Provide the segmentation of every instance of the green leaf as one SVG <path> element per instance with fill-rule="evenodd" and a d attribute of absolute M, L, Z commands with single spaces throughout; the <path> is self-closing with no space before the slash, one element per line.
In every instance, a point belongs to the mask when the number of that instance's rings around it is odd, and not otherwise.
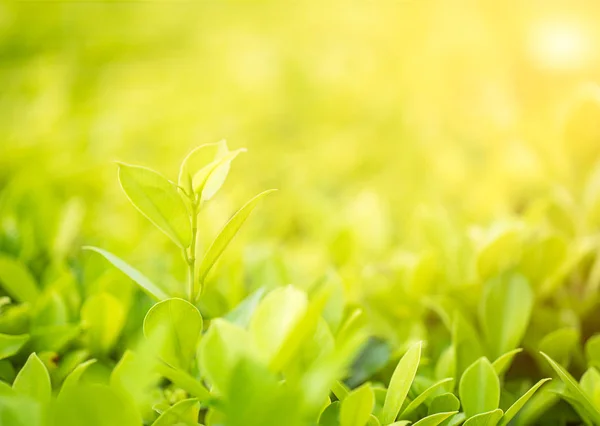
<path fill-rule="evenodd" d="M 67 392 L 77 388 L 76 387 L 79 385 L 80 380 L 82 376 L 89 367 L 97 361 L 95 359 L 91 359 L 78 365 L 65 379 L 62 385 L 60 393 Z"/>
<path fill-rule="evenodd" d="M 489 281 L 486 286 L 481 309 L 482 323 L 486 339 L 487 346 L 494 358 L 514 349 L 519 345 L 526 330 L 533 306 L 534 298 L 533 293 L 525 277 L 515 274 L 504 274 Z"/>
<path fill-rule="evenodd" d="M 179 173 L 178 182 L 179 187 L 183 188 L 188 195 L 193 194 L 192 180 L 197 171 L 212 163 L 217 155 L 220 142 L 215 143 L 209 143 L 201 145 L 189 152 L 182 162 Z"/>
<path fill-rule="evenodd" d="M 439 395 L 432 400 L 430 405 L 428 409 L 428 415 L 431 415 L 437 413 L 454 411 L 458 411 L 460 407 L 460 402 L 456 396 L 452 393 L 444 393 Z"/>
<path fill-rule="evenodd" d="M 585 393 L 592 402 L 596 407 L 600 407 L 600 372 L 594 367 L 589 367 L 583 375 L 580 380 L 580 386 Z"/>
<path fill-rule="evenodd" d="M 99 253 L 105 258 L 114 266 L 121 271 L 141 287 L 149 295 L 158 300 L 164 300 L 169 298 L 168 294 L 137 270 L 121 259 L 108 251 L 92 246 L 84 246 L 83 249 Z"/>
<path fill-rule="evenodd" d="M 420 420 L 413 424 L 413 426 L 435 426 L 439 425 L 447 419 L 451 417 L 457 413 L 455 410 L 454 412 L 438 413 L 428 416 Z"/>
<path fill-rule="evenodd" d="M 320 414 L 318 425 L 321 426 L 340 426 L 340 414 L 341 408 L 340 410 L 341 405 L 339 401 L 335 401 L 325 408 L 325 410 Z"/>
<path fill-rule="evenodd" d="M 560 364 L 568 367 L 569 366 L 572 354 L 579 344 L 580 334 L 577 329 L 570 327 L 562 327 L 564 328 L 557 329 L 544 336 L 538 344 L 539 351 L 545 353 Z"/>
<path fill-rule="evenodd" d="M 200 343 L 198 360 L 199 364 L 199 371 L 215 389 L 224 394 L 227 394 L 227 387 L 231 379 L 231 373 L 239 361 L 244 357 L 251 357 L 255 356 L 250 335 L 245 329 L 218 318 L 211 322 L 210 328 Z"/>
<path fill-rule="evenodd" d="M 209 392 L 200 381 L 183 371 L 175 369 L 164 363 L 159 363 L 157 370 L 160 374 L 178 387 L 186 391 L 190 395 L 201 401 L 208 400 L 211 396 Z"/>
<path fill-rule="evenodd" d="M 447 378 L 436 382 L 429 387 L 409 403 L 409 404 L 403 411 L 399 417 L 405 418 L 409 417 L 416 409 L 430 397 L 434 395 L 438 390 L 446 385 L 450 385 L 455 380 L 451 378 Z M 443 410 L 446 411 L 455 411 L 453 410 Z"/>
<path fill-rule="evenodd" d="M 200 198 L 202 202 L 210 200 L 222 186 L 229 172 L 231 161 L 239 154 L 246 151 L 245 149 L 240 149 L 233 151 L 228 151 L 228 148 L 225 146 L 220 154 L 218 154 L 220 157 L 216 159 L 211 163 L 200 170 L 194 175 L 192 183 L 193 189 L 196 194 L 200 194 Z"/>
<path fill-rule="evenodd" d="M 301 321 L 308 309 L 308 302 L 306 294 L 290 285 L 285 287 L 278 288 L 269 293 L 261 302 L 256 309 L 249 326 L 249 330 L 253 340 L 261 356 L 265 362 L 269 362 L 277 354 L 284 343 L 287 337 L 293 330 L 296 324 Z"/>
<path fill-rule="evenodd" d="M 28 334 L 16 335 L 0 334 L 0 360 L 10 357 L 16 354 L 25 344 L 29 340 L 30 336 Z"/>
<path fill-rule="evenodd" d="M 198 418 L 200 406 L 198 399 L 187 399 L 178 402 L 161 414 L 158 418 L 152 425 L 155 426 L 170 426 L 191 425 L 196 426 Z"/>
<path fill-rule="evenodd" d="M 112 295 L 103 292 L 92 295 L 84 303 L 81 310 L 81 317 L 82 325 L 86 331 L 88 347 L 92 353 L 101 356 L 107 354 L 112 348 L 120 334 L 126 319 L 127 312 L 121 301 Z"/>
<path fill-rule="evenodd" d="M 350 391 L 346 385 L 343 382 L 339 381 L 335 381 L 335 382 L 331 388 L 332 392 L 339 401 L 343 401 L 348 395 Z"/>
<path fill-rule="evenodd" d="M 164 340 L 159 351 L 161 358 L 171 366 L 185 370 L 189 368 L 202 332 L 203 324 L 202 316 L 196 307 L 185 300 L 178 298 L 172 298 L 157 303 L 149 310 L 144 319 L 143 328 L 144 334 L 148 339 L 155 333 L 164 333 Z"/>
<path fill-rule="evenodd" d="M 585 352 L 588 364 L 594 367 L 600 368 L 600 334 L 596 334 L 591 337 L 587 339 L 585 346 Z"/>
<path fill-rule="evenodd" d="M 549 356 L 543 352 L 540 352 L 543 357 L 547 360 L 550 365 L 565 385 L 568 392 L 576 401 L 580 403 L 582 408 L 588 416 L 592 419 L 595 424 L 600 424 L 600 412 L 593 404 L 579 385 L 575 379 L 571 376 L 569 372 Z"/>
<path fill-rule="evenodd" d="M 465 413 L 468 418 L 479 414 L 494 410 L 498 408 L 500 397 L 500 386 L 499 379 L 491 363 L 484 356 L 467 368 L 461 378 L 459 385 L 459 396 Z"/>
<path fill-rule="evenodd" d="M 496 426 L 502 417 L 504 412 L 500 409 L 496 409 L 488 412 L 481 413 L 467 419 L 463 426 Z"/>
<path fill-rule="evenodd" d="M 119 179 L 122 189 L 135 207 L 149 220 L 181 248 L 188 248 L 191 243 L 191 224 L 187 209 L 174 184 L 155 171 L 147 168 L 119 163 Z"/>
<path fill-rule="evenodd" d="M 497 358 L 492 364 L 497 375 L 500 377 L 506 372 L 512 363 L 514 358 L 518 353 L 522 352 L 522 348 L 517 348 L 506 353 Z"/>
<path fill-rule="evenodd" d="M 260 200 L 266 195 L 276 190 L 271 189 L 263 192 L 254 197 L 235 213 L 219 233 L 205 253 L 199 268 L 199 282 L 203 283 L 211 269 L 222 254 Z"/>
<path fill-rule="evenodd" d="M 55 424 L 62 426 L 79 426 L 83 425 L 90 426 L 142 426 L 142 421 L 134 405 L 121 394 L 107 386 L 96 384 L 81 384 L 74 389 L 60 395 L 55 406 L 54 415 Z"/>
<path fill-rule="evenodd" d="M 348 396 L 341 402 L 340 417 L 340 422 L 341 426 L 364 426 L 367 424 L 375 403 L 375 399 L 373 391 L 369 384 L 366 384 L 350 392 Z"/>
<path fill-rule="evenodd" d="M 49 374 L 45 366 L 35 353 L 32 353 L 23 367 L 19 372 L 13 383 L 13 388 L 17 393 L 28 396 L 42 404 L 46 404 L 50 401 L 52 389 Z"/>
<path fill-rule="evenodd" d="M 237 306 L 231 311 L 224 316 L 224 319 L 234 324 L 244 327 L 248 326 L 251 318 L 256 308 L 263 297 L 266 291 L 263 286 L 247 297 Z"/>
<path fill-rule="evenodd" d="M 395 421 L 406 397 L 416 374 L 420 361 L 422 342 L 418 342 L 412 345 L 400 360 L 391 378 L 381 415 L 381 420 L 383 424 L 389 424 Z"/>
<path fill-rule="evenodd" d="M 37 299 L 40 293 L 39 289 L 35 280 L 27 268 L 23 263 L 16 259 L 0 254 L 0 283 L 2 287 L 11 297 L 20 302 L 25 302 L 34 303 Z"/>
<path fill-rule="evenodd" d="M 508 409 L 502 418 L 500 422 L 500 426 L 504 426 L 508 424 L 517 414 L 541 386 L 548 381 L 552 379 L 547 378 L 539 381 L 522 396 Z"/>

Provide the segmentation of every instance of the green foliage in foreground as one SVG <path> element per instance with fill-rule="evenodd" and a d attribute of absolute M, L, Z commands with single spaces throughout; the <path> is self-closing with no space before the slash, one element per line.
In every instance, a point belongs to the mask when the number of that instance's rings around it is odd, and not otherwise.
<path fill-rule="evenodd" d="M 67 259 L 64 254 L 73 232 L 60 226 L 54 247 L 36 261 L 20 252 L 27 234 L 18 235 L 0 256 L 0 279 L 3 294 L 0 304 L 0 425 L 124 425 L 290 426 L 457 425 L 477 426 L 586 423 L 600 425 L 600 334 L 600 327 L 593 317 L 600 277 L 596 240 L 576 237 L 568 211 L 552 203 L 527 213 L 538 217 L 537 223 L 516 222 L 492 230 L 470 247 L 461 236 L 445 238 L 453 244 L 402 263 L 390 274 L 363 276 L 363 297 L 353 301 L 338 296 L 354 281 L 343 272 L 330 274 L 303 288 L 287 285 L 241 291 L 241 302 L 221 315 L 211 315 L 211 305 L 220 293 L 205 291 L 220 258 L 267 191 L 252 198 L 229 219 L 205 249 L 198 244 L 199 216 L 223 184 L 233 160 L 243 150 L 231 151 L 224 142 L 199 146 L 184 159 L 176 182 L 150 169 L 119 162 L 119 184 L 132 204 L 173 243 L 172 248 L 181 252 L 187 275 L 185 285 L 167 287 L 124 260 L 125 254 L 86 245 L 87 255 Z M 456 267 L 469 284 L 436 287 L 435 280 L 449 283 Z M 223 285 L 233 287 L 234 278 Z"/>

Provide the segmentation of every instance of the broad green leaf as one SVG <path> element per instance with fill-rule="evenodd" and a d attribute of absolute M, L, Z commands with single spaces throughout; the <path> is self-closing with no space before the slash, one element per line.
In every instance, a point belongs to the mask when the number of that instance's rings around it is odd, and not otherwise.
<path fill-rule="evenodd" d="M 305 293 L 291 286 L 286 286 L 274 290 L 264 297 L 256 309 L 250 323 L 249 328 L 250 333 L 262 358 L 268 362 L 276 355 L 297 323 L 302 320 L 308 309 L 308 301 Z"/>
<path fill-rule="evenodd" d="M 16 259 L 0 254 L 0 285 L 11 297 L 20 302 L 25 302 L 34 303 L 37 299 L 40 293 L 38 286 L 34 278 L 27 268 L 23 263 Z"/>
<path fill-rule="evenodd" d="M 587 339 L 585 346 L 585 352 L 588 364 L 589 365 L 600 369 L 600 334 L 596 334 L 591 337 Z"/>
<path fill-rule="evenodd" d="M 485 334 L 487 346 L 494 358 L 514 349 L 519 345 L 528 325 L 534 301 L 533 293 L 525 277 L 513 273 L 502 275 L 490 280 L 486 285 L 481 307 L 482 324 Z"/>
<path fill-rule="evenodd" d="M 504 412 L 500 409 L 496 409 L 488 412 L 481 413 L 469 418 L 465 421 L 464 426 L 496 426 L 502 417 Z"/>
<path fill-rule="evenodd" d="M 164 340 L 160 347 L 159 353 L 162 359 L 170 365 L 187 371 L 193 358 L 202 332 L 203 324 L 202 316 L 196 307 L 183 299 L 173 298 L 156 303 L 149 311 L 144 319 L 143 330 L 146 337 L 150 338 L 155 333 L 164 333 Z"/>
<path fill-rule="evenodd" d="M 428 409 L 428 415 L 431 415 L 437 413 L 454 411 L 458 411 L 460 407 L 460 402 L 456 396 L 452 393 L 447 392 L 437 396 L 431 402 Z"/>
<path fill-rule="evenodd" d="M 149 220 L 181 248 L 188 248 L 191 243 L 191 224 L 187 209 L 174 184 L 155 171 L 147 168 L 119 163 L 119 179 L 122 189 L 135 207 Z"/>
<path fill-rule="evenodd" d="M 50 400 L 52 391 L 49 373 L 45 366 L 35 353 L 32 353 L 23 367 L 19 372 L 16 377 L 12 387 L 17 393 L 28 396 L 42 404 L 47 404 Z"/>
<path fill-rule="evenodd" d="M 455 374 L 457 379 L 461 377 L 464 372 L 471 364 L 484 355 L 484 352 L 477 332 L 461 313 L 457 311 L 455 313 L 452 331 L 452 337 L 455 359 Z"/>
<path fill-rule="evenodd" d="M 422 342 L 418 342 L 412 345 L 400 360 L 391 378 L 381 415 L 381 420 L 383 424 L 389 424 L 395 421 L 406 397 L 416 374 L 419 365 L 421 354 Z"/>
<path fill-rule="evenodd" d="M 448 419 L 447 423 L 445 423 L 445 426 L 457 426 L 463 424 L 466 418 L 466 415 L 462 412 L 460 412 Z"/>
<path fill-rule="evenodd" d="M 592 419 L 595 424 L 600 424 L 600 411 L 596 408 L 576 381 L 567 370 L 555 361 L 549 356 L 543 352 L 540 352 L 542 356 L 546 359 L 552 368 L 566 386 L 566 389 L 581 406 L 587 415 Z"/>
<path fill-rule="evenodd" d="M 439 425 L 446 420 L 457 413 L 456 411 L 452 412 L 440 413 L 433 414 L 422 419 L 413 424 L 413 426 L 435 426 Z"/>
<path fill-rule="evenodd" d="M 54 416 L 55 424 L 63 426 L 142 426 L 142 421 L 135 407 L 129 400 L 116 391 L 107 386 L 98 384 L 80 384 L 76 388 L 61 394 L 55 405 Z"/>
<path fill-rule="evenodd" d="M 500 426 L 504 426 L 508 424 L 517 414 L 530 399 L 539 388 L 545 383 L 551 379 L 547 378 L 539 381 L 522 396 L 508 409 L 502 418 L 500 422 Z"/>
<path fill-rule="evenodd" d="M 84 374 L 88 367 L 95 363 L 96 361 L 95 359 L 91 359 L 80 364 L 67 376 L 62 385 L 60 392 L 67 392 L 72 390 L 76 388 L 79 384 L 81 378 L 83 374 Z"/>
<path fill-rule="evenodd" d="M 479 414 L 494 410 L 498 408 L 500 397 L 500 386 L 499 379 L 491 363 L 483 356 L 466 369 L 459 383 L 459 394 L 463 409 L 468 418 Z"/>
<path fill-rule="evenodd" d="M 200 372 L 215 389 L 222 393 L 227 393 L 227 386 L 231 379 L 230 375 L 234 368 L 241 358 L 255 356 L 250 335 L 245 329 L 221 319 L 216 319 L 211 322 L 210 327 L 200 343 L 199 354 L 198 359 Z"/>
<path fill-rule="evenodd" d="M 340 415 L 340 422 L 341 426 L 365 426 L 368 421 L 375 403 L 375 398 L 372 389 L 369 384 L 366 384 L 350 392 L 348 396 L 341 402 Z"/>
<path fill-rule="evenodd" d="M 199 282 L 202 283 L 216 262 L 222 254 L 260 200 L 266 195 L 276 190 L 268 190 L 259 194 L 246 203 L 243 207 L 239 209 L 225 225 L 214 240 L 207 250 L 200 265 L 199 272 Z"/>
<path fill-rule="evenodd" d="M 153 348 L 161 343 L 161 336 L 152 336 L 152 338 L 142 342 L 135 352 L 127 349 L 110 374 L 109 383 L 112 388 L 118 391 L 129 395 L 134 402 L 140 407 L 146 406 L 153 402 L 149 390 L 158 385 L 162 377 L 156 372 L 157 368 L 162 362 L 155 358 Z"/>
<path fill-rule="evenodd" d="M 156 426 L 170 426 L 191 425 L 196 426 L 198 418 L 200 406 L 198 399 L 187 399 L 178 402 L 161 414 L 157 420 L 151 425 Z"/>
<path fill-rule="evenodd" d="M 411 401 L 407 407 L 403 411 L 399 417 L 405 418 L 409 417 L 417 408 L 429 398 L 435 394 L 438 390 L 446 385 L 451 385 L 454 379 L 450 378 L 446 378 L 436 382 Z M 446 411 L 454 411 L 454 409 L 449 410 L 443 410 Z"/>
<path fill-rule="evenodd" d="M 320 415 L 318 425 L 321 426 L 340 426 L 340 414 L 341 408 L 340 410 L 341 405 L 339 401 L 335 401 L 328 406 Z"/>
<path fill-rule="evenodd" d="M 100 254 L 105 258 L 114 266 L 121 271 L 136 283 L 148 294 L 159 301 L 164 300 L 169 298 L 166 292 L 159 287 L 137 270 L 121 259 L 108 251 L 92 246 L 84 246 L 83 249 L 93 251 Z"/>
<path fill-rule="evenodd" d="M 120 300 L 105 292 L 92 295 L 84 303 L 81 310 L 81 317 L 82 325 L 86 332 L 88 347 L 92 353 L 100 356 L 108 353 L 112 348 L 120 334 L 126 319 L 127 312 Z"/>
<path fill-rule="evenodd" d="M 508 370 L 514 358 L 518 353 L 522 352 L 522 348 L 517 348 L 506 353 L 498 357 L 492 364 L 497 375 L 500 377 Z"/>
<path fill-rule="evenodd" d="M 30 336 L 26 334 L 20 335 L 16 335 L 0 334 L 0 360 L 10 357 L 16 354 L 25 344 L 29 340 Z"/>

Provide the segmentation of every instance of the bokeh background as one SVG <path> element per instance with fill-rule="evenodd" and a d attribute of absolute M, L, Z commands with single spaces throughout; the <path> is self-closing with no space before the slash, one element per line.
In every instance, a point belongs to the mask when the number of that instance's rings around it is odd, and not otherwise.
<path fill-rule="evenodd" d="M 280 189 L 258 209 L 222 263 L 246 261 L 254 279 L 267 285 L 290 282 L 306 286 L 335 266 L 348 275 L 370 273 L 381 265 L 414 261 L 412 253 L 443 240 L 447 252 L 456 254 L 457 244 L 443 230 L 494 223 L 527 212 L 532 203 L 551 201 L 578 210 L 600 151 L 600 21 L 600 4 L 594 1 L 508 1 L 426 0 L 349 2 L 333 1 L 297 2 L 29 2 L 0 4 L 0 195 L 2 247 L 33 265 L 43 262 L 48 244 L 77 257 L 80 244 L 104 246 L 161 280 L 184 281 L 184 268 L 179 252 L 128 203 L 117 183 L 115 159 L 152 167 L 174 180 L 182 157 L 194 146 L 227 138 L 230 148 L 246 147 L 249 151 L 235 160 L 227 184 L 201 217 L 201 236 L 207 243 L 238 206 L 264 188 Z"/>

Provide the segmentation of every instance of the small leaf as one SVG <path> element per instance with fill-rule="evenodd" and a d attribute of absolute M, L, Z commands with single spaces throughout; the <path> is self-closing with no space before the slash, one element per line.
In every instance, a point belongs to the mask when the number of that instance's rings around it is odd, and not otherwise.
<path fill-rule="evenodd" d="M 206 277 L 223 252 L 237 233 L 250 214 L 262 197 L 276 190 L 268 190 L 259 194 L 246 203 L 243 207 L 239 209 L 225 225 L 214 240 L 206 252 L 199 267 L 199 280 L 202 284 Z"/>
<path fill-rule="evenodd" d="M 337 380 L 331 388 L 331 390 L 336 397 L 339 401 L 343 401 L 348 395 L 350 391 L 346 385 L 342 382 L 338 381 Z"/>
<path fill-rule="evenodd" d="M 50 401 L 52 389 L 49 374 L 45 366 L 35 353 L 32 353 L 23 367 L 18 374 L 13 383 L 13 388 L 17 393 L 31 397 L 42 404 L 46 404 Z"/>
<path fill-rule="evenodd" d="M 498 408 L 500 397 L 500 386 L 499 379 L 491 363 L 483 356 L 466 369 L 459 383 L 459 396 L 465 413 L 468 418 L 479 414 L 494 410 Z"/>
<path fill-rule="evenodd" d="M 420 420 L 413 424 L 413 426 L 435 426 L 439 425 L 447 419 L 456 414 L 458 412 L 454 411 L 455 412 L 438 413 L 428 416 Z"/>
<path fill-rule="evenodd" d="M 349 395 L 341 402 L 340 417 L 340 422 L 341 426 L 365 426 L 368 421 L 375 403 L 375 399 L 372 388 L 367 384 L 366 384 L 349 393 Z"/>
<path fill-rule="evenodd" d="M 211 395 L 201 382 L 187 373 L 183 371 L 175 369 L 164 363 L 159 363 L 157 369 L 160 374 L 178 387 L 186 391 L 190 395 L 201 401 L 205 401 L 209 399 Z"/>
<path fill-rule="evenodd" d="M 227 147 L 225 145 L 224 152 L 218 155 L 223 155 L 216 159 L 211 163 L 200 170 L 194 175 L 192 186 L 195 193 L 200 194 L 200 198 L 203 203 L 211 199 L 222 186 L 229 172 L 231 161 L 239 154 L 246 151 L 245 149 L 240 149 L 233 151 L 227 151 Z"/>
<path fill-rule="evenodd" d="M 170 297 L 159 287 L 151 281 L 140 272 L 115 255 L 105 250 L 91 246 L 84 246 L 82 249 L 96 252 L 100 254 L 110 262 L 114 266 L 121 271 L 140 286 L 147 294 L 158 300 L 164 300 Z"/>
<path fill-rule="evenodd" d="M 534 303 L 533 293 L 527 281 L 523 276 L 515 274 L 504 274 L 489 281 L 486 286 L 481 309 L 482 322 L 488 348 L 494 358 L 514 349 L 519 345 L 528 325 Z"/>
<path fill-rule="evenodd" d="M 541 352 L 545 353 L 560 364 L 568 367 L 572 354 L 579 344 L 580 334 L 577 329 L 570 327 L 565 327 L 557 329 L 544 336 L 538 344 L 538 348 Z"/>
<path fill-rule="evenodd" d="M 457 397 L 453 394 L 448 392 L 449 393 L 444 393 L 434 398 L 431 403 L 428 409 L 428 415 L 444 412 L 457 411 L 460 407 L 460 402 Z"/>
<path fill-rule="evenodd" d="M 588 364 L 593 367 L 600 368 L 600 334 L 596 334 L 591 337 L 587 339 L 585 346 L 585 352 Z"/>
<path fill-rule="evenodd" d="M 223 317 L 225 319 L 234 324 L 244 327 L 248 326 L 251 318 L 255 310 L 265 293 L 265 288 L 261 287 L 247 297 L 237 306 Z"/>
<path fill-rule="evenodd" d="M 0 334 L 0 360 L 10 357 L 16 354 L 24 345 L 28 341 L 30 337 L 28 334 L 16 335 Z"/>
<path fill-rule="evenodd" d="M 499 377 L 503 375 L 508 369 L 512 363 L 514 358 L 518 353 L 522 352 L 522 348 L 517 348 L 506 353 L 497 358 L 492 364 L 496 373 Z"/>
<path fill-rule="evenodd" d="M 508 409 L 502 418 L 500 422 L 500 426 L 504 426 L 508 424 L 516 415 L 523 407 L 540 387 L 545 383 L 551 379 L 547 378 L 539 381 L 522 396 Z"/>
<path fill-rule="evenodd" d="M 159 351 L 161 358 L 171 366 L 185 370 L 189 368 L 202 332 L 203 324 L 202 316 L 196 307 L 183 299 L 173 298 L 158 302 L 149 310 L 144 319 L 143 328 L 144 334 L 148 339 L 155 333 L 164 333 L 164 341 Z"/>
<path fill-rule="evenodd" d="M 320 414 L 318 425 L 321 426 L 340 426 L 340 409 L 341 405 L 339 401 L 335 401 L 325 408 L 325 410 Z"/>
<path fill-rule="evenodd" d="M 455 380 L 451 378 L 447 378 L 436 382 L 411 401 L 401 414 L 400 417 L 405 418 L 409 417 L 415 410 L 431 396 L 433 396 L 435 392 L 442 388 L 447 384 L 450 384 Z M 442 410 L 445 411 L 454 411 L 454 409 L 449 410 Z"/>
<path fill-rule="evenodd" d="M 200 405 L 198 399 L 187 399 L 178 402 L 161 414 L 158 418 L 152 425 L 155 426 L 178 426 L 183 424 L 196 426 L 199 413 Z"/>
<path fill-rule="evenodd" d="M 386 397 L 381 415 L 381 420 L 383 424 L 389 424 L 395 421 L 406 397 L 416 374 L 420 361 L 422 342 L 418 342 L 410 347 L 399 362 L 392 376 Z"/>
<path fill-rule="evenodd" d="M 96 362 L 96 359 L 91 359 L 78 365 L 65 379 L 62 385 L 60 393 L 67 392 L 72 390 L 76 388 L 79 384 L 81 378 L 89 366 L 90 366 Z"/>
<path fill-rule="evenodd" d="M 149 220 L 181 248 L 188 248 L 191 243 L 191 224 L 186 206 L 179 194 L 175 185 L 158 173 L 148 168 L 119 163 L 119 179 L 122 189 L 135 207 Z"/>
<path fill-rule="evenodd" d="M 565 385 L 567 392 L 579 403 L 586 414 L 592 419 L 595 424 L 600 424 L 600 412 L 593 404 L 579 385 L 566 369 L 555 361 L 549 356 L 543 352 L 540 352 L 543 357 L 547 360 L 550 365 Z"/>
<path fill-rule="evenodd" d="M 496 426 L 502 417 L 504 412 L 500 409 L 496 409 L 491 411 L 478 414 L 472 417 L 468 418 L 464 424 L 464 426 Z"/>
<path fill-rule="evenodd" d="M 178 185 L 185 190 L 188 195 L 193 193 L 192 180 L 197 171 L 212 162 L 213 162 L 218 151 L 219 143 L 209 143 L 201 145 L 189 152 L 182 162 L 180 169 L 178 180 Z"/>
<path fill-rule="evenodd" d="M 592 402 L 596 407 L 600 407 L 600 372 L 594 367 L 590 367 L 583 375 L 580 380 L 580 386 Z"/>
<path fill-rule="evenodd" d="M 0 283 L 2 287 L 11 297 L 20 302 L 25 302 L 34 303 L 39 296 L 40 292 L 36 282 L 34 278 L 23 263 L 16 259 L 0 254 Z"/>
<path fill-rule="evenodd" d="M 452 331 L 452 339 L 454 348 L 455 364 L 455 373 L 457 379 L 462 376 L 467 367 L 484 355 L 484 351 L 480 342 L 479 336 L 473 327 L 461 313 L 457 311 L 455 314 Z"/>

